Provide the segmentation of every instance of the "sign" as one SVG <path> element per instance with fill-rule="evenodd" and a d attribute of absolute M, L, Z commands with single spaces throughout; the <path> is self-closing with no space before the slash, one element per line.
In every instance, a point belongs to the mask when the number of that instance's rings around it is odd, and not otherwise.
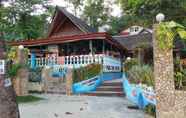
<path fill-rule="evenodd" d="M 0 74 L 5 74 L 5 60 L 0 60 Z"/>
<path fill-rule="evenodd" d="M 7 78 L 9 79 L 5 79 L 4 82 L 4 86 L 7 87 L 11 86 L 12 84 L 11 79 Z"/>

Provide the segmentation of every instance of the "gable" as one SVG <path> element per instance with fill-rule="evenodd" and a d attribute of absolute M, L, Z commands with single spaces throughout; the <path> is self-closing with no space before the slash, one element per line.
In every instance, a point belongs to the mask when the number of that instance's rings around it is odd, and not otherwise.
<path fill-rule="evenodd" d="M 63 8 L 59 7 L 56 7 L 56 10 L 53 18 L 52 21 L 48 34 L 48 37 L 57 36 L 65 36 L 81 34 L 90 33 L 94 32 L 96 31 L 85 23 L 85 22 L 78 18 L 73 15 L 67 11 Z"/>
<path fill-rule="evenodd" d="M 74 26 L 74 22 L 73 24 L 67 17 L 63 22 L 62 20 L 63 23 L 62 24 L 58 24 L 58 27 L 55 28 L 53 34 L 52 32 L 51 36 L 67 36 L 74 35 L 82 34 L 86 33 L 81 30 L 75 25 Z"/>

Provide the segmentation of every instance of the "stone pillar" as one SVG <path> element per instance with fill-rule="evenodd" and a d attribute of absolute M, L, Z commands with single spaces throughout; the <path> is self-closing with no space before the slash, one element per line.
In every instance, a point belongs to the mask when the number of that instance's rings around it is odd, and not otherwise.
<path fill-rule="evenodd" d="M 73 93 L 72 89 L 73 81 L 73 77 L 72 79 L 73 75 L 71 74 L 73 74 L 71 69 L 68 69 L 67 75 L 66 78 L 66 94 L 68 95 L 72 95 L 72 91 Z"/>
<path fill-rule="evenodd" d="M 168 117 L 172 115 L 173 116 L 174 113 L 172 112 L 171 111 L 175 104 L 175 100 L 174 91 L 175 90 L 174 85 L 174 77 L 173 60 L 173 56 L 172 49 L 170 49 L 164 50 L 159 48 L 156 37 L 155 38 L 156 33 L 156 29 L 157 25 L 155 25 L 154 28 L 155 29 L 153 39 L 153 43 L 154 53 L 153 51 L 154 57 L 154 68 L 155 86 L 157 102 L 156 112 L 157 118 L 172 118 L 174 117 Z"/>
<path fill-rule="evenodd" d="M 18 73 L 14 82 L 14 88 L 16 92 L 17 96 L 27 96 L 28 94 L 28 79 L 29 73 L 28 69 L 22 68 L 18 70 Z"/>
<path fill-rule="evenodd" d="M 50 73 L 51 69 L 46 67 L 47 68 L 43 68 L 42 71 L 42 76 L 41 74 L 42 78 L 43 83 L 44 81 L 44 85 L 43 89 L 46 94 L 48 92 L 49 82 L 50 81 L 51 81 Z"/>
<path fill-rule="evenodd" d="M 26 60 L 27 56 L 23 49 L 18 49 L 18 63 L 21 65 L 23 65 L 23 67 L 22 67 L 19 69 L 15 78 L 13 81 L 14 85 L 14 89 L 15 89 L 17 97 L 18 96 L 24 96 L 28 95 L 28 84 L 29 74 L 29 70 L 25 67 L 24 66 L 26 63 L 27 63 Z"/>

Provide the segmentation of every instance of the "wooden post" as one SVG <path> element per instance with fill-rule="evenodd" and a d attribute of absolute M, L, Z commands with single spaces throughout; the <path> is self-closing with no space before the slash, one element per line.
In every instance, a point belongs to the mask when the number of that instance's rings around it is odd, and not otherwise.
<path fill-rule="evenodd" d="M 90 54 L 93 55 L 93 49 L 92 40 L 89 40 L 89 46 Z"/>
<path fill-rule="evenodd" d="M 6 71 L 5 72 L 1 71 L 0 73 L 0 118 L 18 118 L 20 117 L 19 114 L 18 106 L 16 102 L 16 96 L 12 85 L 10 80 L 6 78 L 5 73 Z M 6 60 L 5 59 L 5 52 L 4 47 L 5 43 L 2 41 L 0 41 L 0 58 L 1 62 Z M 3 69 L 4 68 L 6 69 L 4 64 L 3 66 L 2 63 L 1 64 L 1 69 L 2 71 L 2 65 L 3 67 L 4 65 Z"/>
<path fill-rule="evenodd" d="M 105 42 L 106 41 L 102 40 L 103 43 L 102 48 L 102 53 L 105 54 Z"/>

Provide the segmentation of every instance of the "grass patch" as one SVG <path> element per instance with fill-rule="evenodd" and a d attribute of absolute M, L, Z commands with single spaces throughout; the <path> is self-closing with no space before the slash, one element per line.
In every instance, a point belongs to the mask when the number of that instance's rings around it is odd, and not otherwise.
<path fill-rule="evenodd" d="M 39 101 L 44 99 L 42 98 L 30 95 L 27 96 L 17 96 L 16 99 L 18 103 L 26 103 Z"/>

